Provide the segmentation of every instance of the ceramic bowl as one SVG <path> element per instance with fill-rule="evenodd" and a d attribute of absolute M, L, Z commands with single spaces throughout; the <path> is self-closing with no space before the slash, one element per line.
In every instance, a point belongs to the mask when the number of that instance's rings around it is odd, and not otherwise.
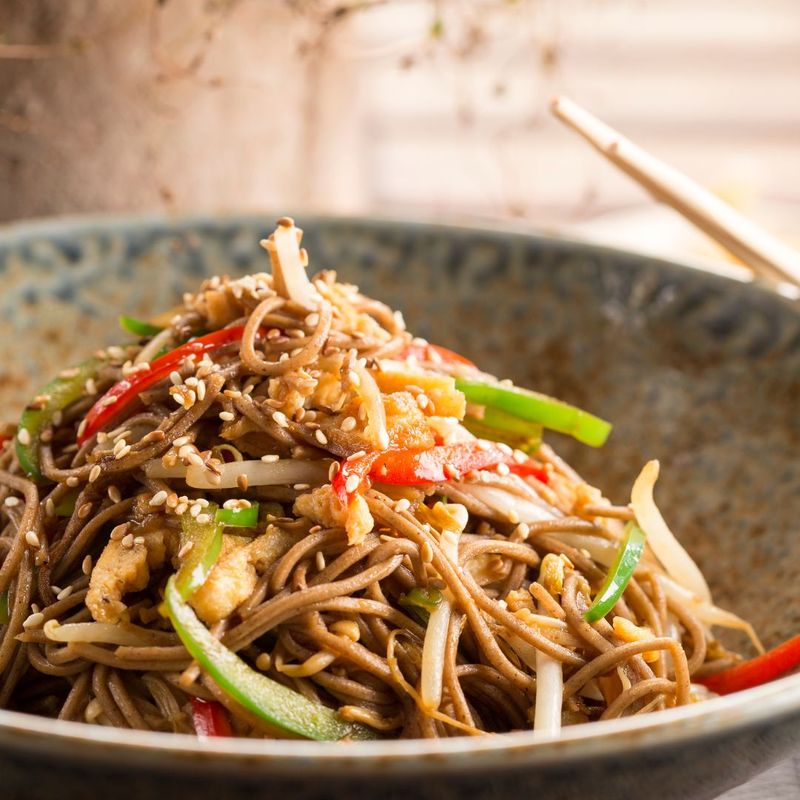
<path fill-rule="evenodd" d="M 794 576 L 800 550 L 797 523 L 800 482 L 800 305 L 770 288 L 613 250 L 516 232 L 364 220 L 300 218 L 313 266 L 337 269 L 340 277 L 403 310 L 411 331 L 472 357 L 491 371 L 569 400 L 615 421 L 615 432 L 604 450 L 595 451 L 552 436 L 555 447 L 614 499 L 626 502 L 629 484 L 647 458 L 663 462 L 657 497 L 671 524 L 709 576 L 718 601 L 753 620 L 769 645 L 800 630 L 800 612 Z M 105 729 L 0 711 L 0 772 L 3 798 L 112 796 L 118 798 L 324 798 L 547 798 L 712 797 L 784 756 L 800 741 L 800 674 L 741 694 L 654 715 L 566 729 L 556 742 L 525 733 L 474 739 L 324 744 L 301 742 L 215 740 Z M 145 315 L 168 307 L 207 275 L 265 270 L 267 258 L 258 245 L 272 217 L 158 218 L 49 221 L 13 226 L 0 232 L 0 409 L 9 420 L 46 377 L 101 345 L 121 340 L 114 321 L 120 312 Z"/>

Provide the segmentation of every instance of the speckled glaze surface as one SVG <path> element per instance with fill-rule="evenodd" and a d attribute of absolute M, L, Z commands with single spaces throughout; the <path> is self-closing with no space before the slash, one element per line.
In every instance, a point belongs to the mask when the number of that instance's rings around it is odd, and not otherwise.
<path fill-rule="evenodd" d="M 341 278 L 403 310 L 412 331 L 463 352 L 492 372 L 575 402 L 616 422 L 614 435 L 601 452 L 550 437 L 559 451 L 611 497 L 622 502 L 644 459 L 656 457 L 663 463 L 657 498 L 673 527 L 710 576 L 718 601 L 752 619 L 770 644 L 800 630 L 800 607 L 794 574 L 800 555 L 798 524 L 800 477 L 800 305 L 771 290 L 644 258 L 560 240 L 503 231 L 358 220 L 308 219 L 298 215 L 314 268 L 336 268 Z M 474 740 L 319 745 L 307 742 L 198 742 L 192 738 L 102 730 L 0 712 L 0 772 L 3 798 L 79 798 L 106 793 L 118 798 L 254 798 L 289 794 L 299 800 L 361 796 L 373 798 L 501 798 L 546 794 L 548 798 L 621 798 L 645 791 L 648 798 L 709 798 L 772 763 L 800 743 L 800 678 L 799 674 L 747 693 L 649 717 L 571 729 L 556 743 L 528 733 Z M 146 218 L 48 221 L 0 229 L 0 419 L 11 420 L 39 382 L 100 346 L 122 339 L 114 321 L 120 312 L 144 315 L 169 307 L 207 275 L 263 270 L 267 259 L 258 244 L 272 217 L 213 219 Z"/>

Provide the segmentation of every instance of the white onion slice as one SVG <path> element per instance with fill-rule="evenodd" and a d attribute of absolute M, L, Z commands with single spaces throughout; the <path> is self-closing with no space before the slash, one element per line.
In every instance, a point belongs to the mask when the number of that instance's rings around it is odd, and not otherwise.
<path fill-rule="evenodd" d="M 608 540 L 596 535 L 570 532 L 557 532 L 558 539 L 566 544 L 578 549 L 587 551 L 592 559 L 603 566 L 610 567 L 615 561 L 619 548 L 619 543 Z"/>
<path fill-rule="evenodd" d="M 57 620 L 51 619 L 45 623 L 43 630 L 49 640 L 66 643 L 71 642 L 99 643 L 123 646 L 150 646 L 159 643 L 159 637 L 151 631 L 129 624 L 122 623 L 118 624 L 92 622 L 59 624 Z"/>
<path fill-rule="evenodd" d="M 164 347 L 168 347 L 172 342 L 172 330 L 168 327 L 155 335 L 140 351 L 134 360 L 134 365 L 152 361 L 155 357 Z"/>
<path fill-rule="evenodd" d="M 698 596 L 667 576 L 660 575 L 659 578 L 666 596 L 674 601 L 687 605 L 699 620 L 707 625 L 713 625 L 742 631 L 748 636 L 759 653 L 765 652 L 763 646 L 752 625 L 732 612 L 720 608 Z"/>
<path fill-rule="evenodd" d="M 420 695 L 424 709 L 428 711 L 437 710 L 441 704 L 446 641 L 452 610 L 452 605 L 446 591 L 442 593 L 442 599 L 430 615 L 423 645 L 420 686 Z M 444 555 L 458 568 L 458 548 L 460 533 L 452 530 L 443 530 L 440 542 Z"/>
<path fill-rule="evenodd" d="M 508 517 L 510 512 L 516 515 L 516 522 L 530 523 L 554 519 L 558 516 L 552 512 L 549 507 L 543 504 L 539 505 L 497 487 L 473 483 L 458 483 L 454 484 L 459 490 L 471 495 L 495 511 L 501 516 Z"/>
<path fill-rule="evenodd" d="M 259 460 L 237 461 L 224 464 L 219 467 L 221 481 L 217 482 L 211 480 L 212 474 L 204 467 L 198 465 L 165 467 L 157 460 L 146 466 L 147 476 L 155 478 L 183 478 L 190 487 L 208 490 L 238 488 L 237 479 L 243 475 L 247 477 L 248 486 L 289 485 L 304 483 L 314 486 L 327 482 L 331 460 L 325 459 L 306 461 L 291 459 L 282 459 L 274 462 L 264 462 Z"/>
<path fill-rule="evenodd" d="M 282 282 L 287 298 L 305 307 L 310 307 L 312 303 L 312 286 L 307 276 L 300 250 L 299 241 L 301 233 L 294 225 L 286 226 L 279 224 L 271 237 L 275 252 L 270 251 L 273 263 L 273 272 L 279 285 Z"/>
<path fill-rule="evenodd" d="M 386 417 L 380 390 L 375 380 L 366 368 L 357 363 L 353 366 L 352 371 L 358 375 L 359 380 L 358 391 L 365 403 L 367 418 L 366 432 L 370 437 L 376 449 L 381 450 L 387 450 L 390 444 L 386 423 Z"/>
<path fill-rule="evenodd" d="M 634 483 L 631 494 L 631 504 L 638 523 L 647 536 L 647 542 L 669 575 L 676 581 L 706 602 L 711 603 L 711 593 L 701 571 L 668 527 L 656 505 L 653 496 L 653 489 L 659 474 L 659 461 L 653 460 L 646 464 Z"/>
<path fill-rule="evenodd" d="M 563 676 L 561 663 L 541 651 L 536 651 L 536 693 L 534 715 L 534 730 L 549 735 L 557 735 L 561 728 L 561 715 L 563 696 Z"/>

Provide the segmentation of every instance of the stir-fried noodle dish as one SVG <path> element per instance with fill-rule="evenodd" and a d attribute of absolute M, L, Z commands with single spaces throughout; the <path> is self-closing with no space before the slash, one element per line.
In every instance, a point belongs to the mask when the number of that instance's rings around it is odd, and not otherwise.
<path fill-rule="evenodd" d="M 176 309 L 150 323 L 122 316 L 121 344 L 94 353 L 44 386 L 0 444 L 0 708 L 108 726 L 214 736 L 344 739 L 444 737 L 532 730 L 555 736 L 565 726 L 646 713 L 702 701 L 715 691 L 713 678 L 746 666 L 714 637 L 712 626 L 740 629 L 760 647 L 749 624 L 714 605 L 703 575 L 672 533 L 653 500 L 659 462 L 645 464 L 626 503 L 615 506 L 560 459 L 543 433 L 554 430 L 595 448 L 604 444 L 611 425 L 587 412 L 496 378 L 458 354 L 412 336 L 400 314 L 326 270 L 309 279 L 301 231 L 285 217 L 263 244 L 271 262 L 271 273 L 208 279 Z"/>

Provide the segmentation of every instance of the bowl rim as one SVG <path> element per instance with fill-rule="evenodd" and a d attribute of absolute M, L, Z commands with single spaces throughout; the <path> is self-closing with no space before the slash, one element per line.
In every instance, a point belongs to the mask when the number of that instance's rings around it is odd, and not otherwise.
<path fill-rule="evenodd" d="M 47 718 L 0 709 L 0 748 L 21 752 L 75 752 L 84 760 L 148 764 L 168 768 L 202 764 L 211 770 L 241 759 L 275 773 L 330 776 L 346 765 L 349 774 L 418 774 L 422 772 L 467 771 L 581 761 L 588 758 L 613 757 L 698 742 L 726 734 L 734 734 L 789 718 L 800 718 L 800 672 L 739 693 L 649 715 L 565 727 L 557 737 L 546 737 L 531 730 L 476 738 L 468 737 L 434 740 L 386 740 L 338 743 L 297 740 L 224 738 L 203 740 L 191 735 L 117 729 Z M 523 224 L 457 220 L 431 221 L 377 216 L 341 216 L 313 213 L 296 215 L 301 224 L 358 225 L 399 230 L 406 228 L 544 241 L 581 253 L 598 253 L 633 263 L 651 264 L 672 272 L 692 271 L 704 280 L 730 289 L 736 284 L 769 296 L 799 313 L 797 289 L 762 278 L 748 278 L 739 270 L 710 272 L 701 263 L 682 263 L 530 228 Z M 70 215 L 0 224 L 0 256 L 5 246 L 56 236 L 111 232 L 122 228 L 188 231 L 199 226 L 265 222 L 279 215 L 254 211 L 215 213 L 158 213 Z"/>

